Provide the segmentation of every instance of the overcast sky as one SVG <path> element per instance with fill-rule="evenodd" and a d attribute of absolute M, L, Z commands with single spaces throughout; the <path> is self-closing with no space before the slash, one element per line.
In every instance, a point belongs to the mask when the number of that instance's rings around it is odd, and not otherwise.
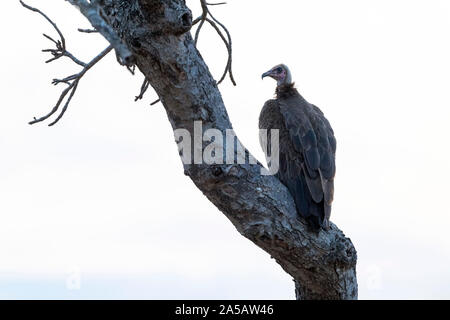
<path fill-rule="evenodd" d="M 28 126 L 28 121 L 49 111 L 56 102 L 61 89 L 50 84 L 51 79 L 76 73 L 79 68 L 67 59 L 44 65 L 47 55 L 39 51 L 52 45 L 41 34 L 57 35 L 43 17 L 22 8 L 16 0 L 4 2 L 1 12 L 2 47 L 0 140 L 0 298 L 203 298 L 294 299 L 293 281 L 269 256 L 239 234 L 230 223 L 201 193 L 183 173 L 170 125 L 162 105 L 148 106 L 157 96 L 150 89 L 143 102 L 133 102 L 143 79 L 142 75 L 133 76 L 117 64 L 112 53 L 84 77 L 68 111 L 58 126 L 50 128 L 43 124 Z M 226 82 L 220 87 L 231 119 L 240 139 L 260 160 L 264 160 L 258 142 L 258 115 L 265 101 L 273 96 L 275 83 L 269 80 L 261 81 L 261 74 L 282 61 L 289 66 L 298 89 L 305 98 L 322 109 L 334 128 L 338 143 L 335 199 L 331 218 L 352 240 L 358 252 L 359 298 L 450 298 L 449 182 L 450 178 L 449 124 L 450 120 L 450 5 L 449 1 L 377 0 L 311 0 L 307 1 L 229 0 L 228 5 L 211 8 L 216 17 L 226 24 L 233 36 L 236 88 Z M 30 5 L 38 6 L 54 19 L 64 32 L 69 50 L 86 62 L 108 45 L 99 35 L 76 33 L 79 27 L 89 27 L 88 23 L 67 1 L 27 0 Z M 202 54 L 216 78 L 220 76 L 226 61 L 225 51 L 218 36 L 206 27 L 198 42 Z M 196 15 L 200 13 L 197 0 L 187 1 Z"/>

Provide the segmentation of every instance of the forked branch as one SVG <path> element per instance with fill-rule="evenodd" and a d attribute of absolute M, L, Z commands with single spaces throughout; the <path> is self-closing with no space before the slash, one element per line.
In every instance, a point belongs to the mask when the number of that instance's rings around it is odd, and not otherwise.
<path fill-rule="evenodd" d="M 213 27 L 220 37 L 224 43 L 226 47 L 228 54 L 228 58 L 226 66 L 223 74 L 219 81 L 217 82 L 218 84 L 222 83 L 227 75 L 228 74 L 233 85 L 236 85 L 232 69 L 232 42 L 231 35 L 227 28 L 211 14 L 208 6 L 213 6 L 226 4 L 226 2 L 214 3 L 209 3 L 204 0 L 200 0 L 202 9 L 202 13 L 199 17 L 194 20 L 192 24 L 193 26 L 199 23 L 195 35 L 194 42 L 197 47 L 199 36 L 203 26 L 207 22 Z M 223 33 L 224 31 L 226 35 L 226 38 Z"/>
<path fill-rule="evenodd" d="M 29 122 L 30 125 L 47 120 L 59 110 L 64 101 L 66 101 L 59 114 L 55 120 L 48 125 L 51 126 L 55 125 L 62 117 L 65 113 L 78 87 L 78 85 L 81 79 L 87 72 L 113 49 L 112 45 L 109 46 L 88 63 L 83 62 L 77 58 L 66 49 L 66 41 L 63 34 L 55 23 L 48 16 L 38 9 L 30 6 L 21 1 L 20 2 L 23 7 L 38 13 L 46 19 L 51 24 L 58 34 L 60 39 L 56 40 L 44 33 L 44 37 L 45 37 L 55 44 L 56 48 L 54 49 L 45 49 L 41 51 L 51 53 L 53 57 L 45 62 L 48 63 L 55 61 L 62 57 L 68 57 L 75 63 L 83 68 L 79 73 L 69 76 L 63 79 L 53 79 L 52 84 L 57 85 L 62 83 L 67 85 L 67 88 L 63 90 L 56 104 L 50 112 L 44 116 L 37 118 L 35 117 L 33 121 Z"/>
<path fill-rule="evenodd" d="M 40 118 L 33 118 L 35 119 L 28 124 L 32 124 L 31 125 L 36 123 L 41 122 L 47 119 L 57 112 L 65 99 L 68 94 L 68 96 L 65 103 L 58 116 L 54 121 L 49 124 L 49 126 L 53 126 L 62 118 L 66 111 L 77 89 L 79 83 L 81 79 L 87 72 L 90 69 L 96 64 L 114 48 L 110 45 L 98 55 L 87 64 L 85 66 L 82 71 L 76 74 L 70 76 L 63 79 L 53 79 L 52 84 L 57 85 L 62 83 L 69 85 L 61 94 L 56 104 L 52 110 L 46 115 Z"/>
<path fill-rule="evenodd" d="M 65 56 L 69 58 L 77 64 L 84 67 L 87 65 L 78 59 L 67 50 L 66 45 L 66 41 L 62 33 L 56 24 L 45 14 L 41 10 L 32 7 L 26 4 L 20 0 L 22 6 L 34 12 L 38 13 L 42 16 L 51 24 L 58 34 L 60 39 L 56 40 L 44 33 L 43 36 L 55 44 L 56 48 L 54 49 L 45 49 L 41 51 L 46 52 L 50 52 L 53 56 L 52 58 L 46 61 L 47 64 L 58 59 Z"/>

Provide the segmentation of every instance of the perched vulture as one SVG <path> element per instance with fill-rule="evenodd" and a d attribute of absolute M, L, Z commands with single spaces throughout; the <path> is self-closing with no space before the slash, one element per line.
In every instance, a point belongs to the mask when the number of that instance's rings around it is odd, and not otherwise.
<path fill-rule="evenodd" d="M 267 135 L 270 135 L 270 129 L 279 129 L 279 169 L 275 176 L 287 187 L 294 199 L 298 214 L 305 219 L 314 231 L 318 231 L 322 228 L 328 231 L 334 190 L 335 160 L 336 142 L 332 128 L 320 109 L 305 100 L 294 87 L 289 69 L 286 65 L 280 64 L 263 74 L 262 78 L 269 76 L 277 81 L 276 98 L 266 102 L 260 114 L 259 121 L 259 129 L 267 129 Z M 268 159 L 271 147 L 262 145 Z M 266 140 L 260 137 L 261 144 L 267 140 L 269 145 L 272 138 L 268 136 Z"/>

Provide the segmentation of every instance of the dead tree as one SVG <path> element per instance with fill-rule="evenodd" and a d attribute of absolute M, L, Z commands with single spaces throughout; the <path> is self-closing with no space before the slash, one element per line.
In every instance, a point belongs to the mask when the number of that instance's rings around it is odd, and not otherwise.
<path fill-rule="evenodd" d="M 211 4 L 201 0 L 202 12 L 197 19 L 193 19 L 191 11 L 182 0 L 66 0 L 78 8 L 91 24 L 93 29 L 79 31 L 100 33 L 111 45 L 88 63 L 82 62 L 66 49 L 65 38 L 55 23 L 42 12 L 21 2 L 23 6 L 40 14 L 50 22 L 58 34 L 58 40 L 46 35 L 56 48 L 43 50 L 53 55 L 48 62 L 65 57 L 80 66 L 81 72 L 62 79 L 54 79 L 53 84 L 66 86 L 53 109 L 45 116 L 34 119 L 31 124 L 41 122 L 55 116 L 49 125 L 57 123 L 65 113 L 81 79 L 95 64 L 111 51 L 115 52 L 118 62 L 134 72 L 136 67 L 146 78 L 136 99 L 141 99 L 150 86 L 155 90 L 166 111 L 173 129 L 186 128 L 194 137 L 194 121 L 201 121 L 205 130 L 212 128 L 220 130 L 224 134 L 232 126 L 217 85 L 228 76 L 234 84 L 232 69 L 232 44 L 230 34 L 224 25 L 211 14 Z M 294 278 L 297 299 L 357 299 L 356 251 L 350 240 L 332 223 L 330 230 L 316 234 L 309 231 L 305 223 L 298 218 L 293 200 L 286 187 L 273 176 L 261 175 L 261 164 L 221 164 L 209 165 L 204 164 L 184 164 L 184 172 L 213 204 L 229 219 L 240 233 L 271 255 L 284 270 Z M 228 54 L 225 70 L 219 81 L 214 80 L 196 47 L 196 42 L 204 25 L 209 25 L 217 31 L 218 35 L 223 41 Z M 197 28 L 194 37 L 189 33 L 195 24 Z"/>

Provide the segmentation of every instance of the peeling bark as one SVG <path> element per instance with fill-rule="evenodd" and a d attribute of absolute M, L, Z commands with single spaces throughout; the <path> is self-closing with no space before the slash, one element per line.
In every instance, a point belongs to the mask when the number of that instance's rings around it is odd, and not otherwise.
<path fill-rule="evenodd" d="M 356 259 L 356 251 L 350 240 L 333 224 L 328 232 L 322 231 L 318 234 L 311 233 L 304 222 L 298 217 L 293 200 L 286 187 L 273 176 L 260 175 L 261 165 L 225 165 L 184 165 L 185 173 L 212 203 L 223 212 L 241 234 L 269 253 L 286 272 L 292 276 L 295 281 L 297 299 L 357 299 Z M 214 128 L 220 130 L 225 137 L 225 130 L 233 128 L 216 83 L 196 47 L 189 31 L 192 23 L 192 15 L 184 0 L 99 0 L 100 11 L 103 18 L 114 30 L 133 54 L 137 67 L 146 77 L 161 99 L 173 129 L 186 128 L 194 137 L 194 121 L 202 121 L 204 129 Z"/>

